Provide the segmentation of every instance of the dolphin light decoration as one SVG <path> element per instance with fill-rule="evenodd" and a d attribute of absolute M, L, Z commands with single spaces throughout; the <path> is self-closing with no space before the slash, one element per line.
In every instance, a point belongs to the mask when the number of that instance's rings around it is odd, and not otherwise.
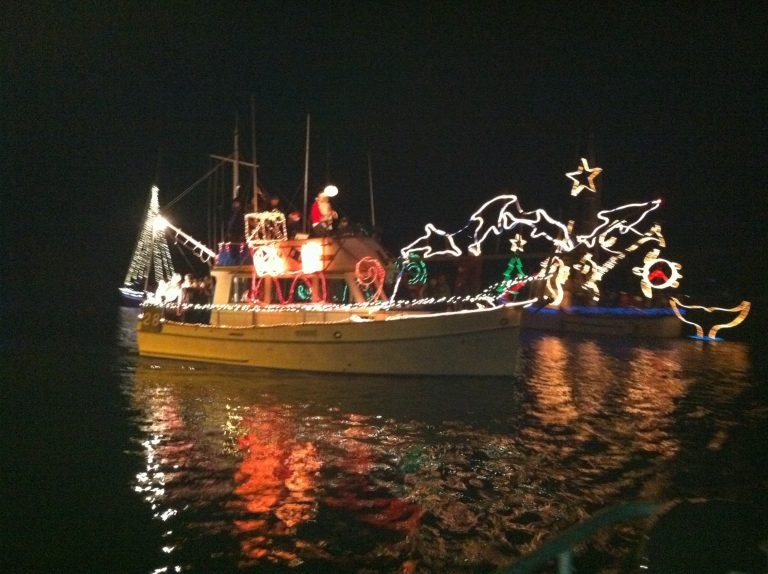
<path fill-rule="evenodd" d="M 481 246 L 489 234 L 499 235 L 504 231 L 509 231 L 520 225 L 531 227 L 531 238 L 544 237 L 555 245 L 567 251 L 573 250 L 574 245 L 567 225 L 553 218 L 543 209 L 526 212 L 521 208 L 517 195 L 500 195 L 483 204 L 470 218 L 470 224 L 474 224 L 473 242 L 468 247 L 469 252 L 478 256 L 482 251 Z"/>
<path fill-rule="evenodd" d="M 405 247 L 401 249 L 401 254 L 404 259 L 407 259 L 410 253 L 421 252 L 424 259 L 438 255 L 452 255 L 457 257 L 462 255 L 462 252 L 455 242 L 452 235 L 445 231 L 438 229 L 433 224 L 429 223 L 425 225 L 425 234 L 420 237 Z M 441 243 L 440 248 L 435 249 L 437 243 Z"/>

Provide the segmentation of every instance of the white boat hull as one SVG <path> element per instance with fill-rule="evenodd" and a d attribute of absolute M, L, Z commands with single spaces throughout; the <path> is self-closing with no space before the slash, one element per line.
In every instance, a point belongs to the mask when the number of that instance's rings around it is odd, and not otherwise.
<path fill-rule="evenodd" d="M 181 323 L 159 320 L 160 309 L 145 308 L 138 320 L 137 339 L 141 356 L 230 364 L 275 369 L 342 373 L 400 375 L 441 375 L 506 376 L 515 374 L 518 366 L 520 308 L 508 306 L 489 309 L 445 313 L 388 315 L 371 320 L 352 319 L 334 320 L 321 312 L 311 317 L 319 320 L 297 322 L 295 311 L 292 323 L 268 324 L 276 319 L 290 317 L 289 312 L 244 312 L 241 316 L 250 316 L 255 325 L 223 326 Z"/>

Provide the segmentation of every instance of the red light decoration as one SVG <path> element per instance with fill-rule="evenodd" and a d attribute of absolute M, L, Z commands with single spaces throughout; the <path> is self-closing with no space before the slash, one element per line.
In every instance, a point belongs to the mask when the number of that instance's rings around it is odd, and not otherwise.
<path fill-rule="evenodd" d="M 370 256 L 366 256 L 357 262 L 355 269 L 356 279 L 358 283 L 364 288 L 369 289 L 375 289 L 374 293 L 371 297 L 370 301 L 378 301 L 381 297 L 383 291 L 385 275 L 385 270 L 381 263 L 376 259 Z"/>

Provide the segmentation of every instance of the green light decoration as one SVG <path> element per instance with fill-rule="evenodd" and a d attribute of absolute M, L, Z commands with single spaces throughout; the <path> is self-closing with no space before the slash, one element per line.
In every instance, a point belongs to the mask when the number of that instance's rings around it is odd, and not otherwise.
<path fill-rule="evenodd" d="M 398 262 L 399 270 L 408 274 L 408 285 L 425 285 L 428 280 L 428 273 L 426 264 L 420 254 L 415 252 L 410 252 L 406 261 Z"/>
<path fill-rule="evenodd" d="M 308 284 L 302 282 L 297 285 L 295 293 L 297 301 L 306 302 L 310 301 L 312 297 L 312 293 L 311 288 Z"/>
<path fill-rule="evenodd" d="M 503 273 L 504 281 L 499 284 L 496 289 L 497 293 L 502 294 L 512 294 L 516 295 L 520 288 L 522 287 L 526 277 L 521 259 L 517 256 L 513 256 L 508 262 L 507 267 Z"/>
<path fill-rule="evenodd" d="M 137 286 L 146 282 L 151 278 L 156 283 L 169 280 L 173 274 L 174 270 L 168 245 L 166 241 L 164 228 L 154 225 L 160 215 L 159 200 L 159 190 L 158 186 L 152 186 L 149 204 L 145 213 L 143 226 L 138 236 L 129 268 L 124 281 L 125 286 Z"/>

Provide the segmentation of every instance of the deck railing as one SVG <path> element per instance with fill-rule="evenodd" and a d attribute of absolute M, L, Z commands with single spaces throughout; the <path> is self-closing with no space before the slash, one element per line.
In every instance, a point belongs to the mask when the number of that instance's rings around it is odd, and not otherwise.
<path fill-rule="evenodd" d="M 530 554 L 525 556 L 512 565 L 498 570 L 496 574 L 529 574 L 537 571 L 550 564 L 552 560 L 557 559 L 558 574 L 571 574 L 573 549 L 577 545 L 591 537 L 601 530 L 621 523 L 649 517 L 661 509 L 662 505 L 653 502 L 637 501 L 617 505 L 599 511 L 586 520 L 567 529 Z"/>

